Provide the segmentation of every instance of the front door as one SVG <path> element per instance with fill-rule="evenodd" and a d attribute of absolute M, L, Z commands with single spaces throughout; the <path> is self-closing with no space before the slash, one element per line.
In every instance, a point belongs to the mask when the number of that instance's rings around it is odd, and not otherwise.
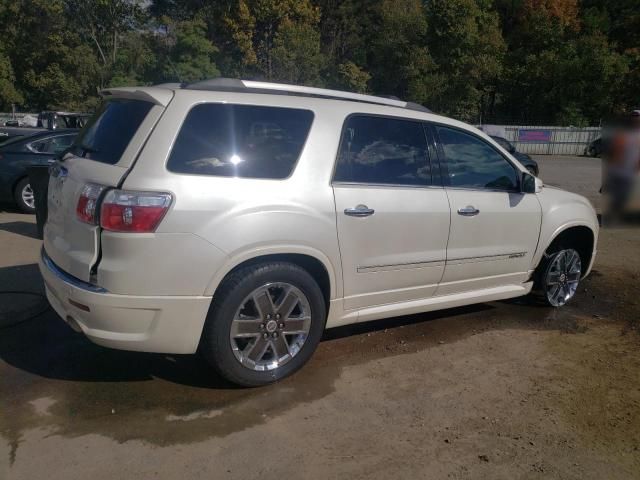
<path fill-rule="evenodd" d="M 521 284 L 529 278 L 532 261 L 539 238 L 541 222 L 541 207 L 535 194 L 520 193 L 520 170 L 483 138 L 451 127 L 437 126 L 435 130 L 444 171 L 446 190 L 451 208 L 451 225 L 447 253 L 447 266 L 437 296 L 505 285 Z"/>
<path fill-rule="evenodd" d="M 425 131 L 421 122 L 406 119 L 360 115 L 351 115 L 346 122 L 333 181 L 339 241 L 343 271 L 345 310 L 425 298 L 433 295 L 444 272 L 450 217 L 449 203 L 444 188 L 433 185 Z"/>

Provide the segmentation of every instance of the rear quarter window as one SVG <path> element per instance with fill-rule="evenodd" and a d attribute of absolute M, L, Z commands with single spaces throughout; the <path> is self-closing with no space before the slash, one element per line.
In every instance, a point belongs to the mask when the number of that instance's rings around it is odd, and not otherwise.
<path fill-rule="evenodd" d="M 306 110 L 276 107 L 218 104 L 200 104 L 190 110 L 181 128 L 167 163 L 167 170 L 177 173 L 229 177 L 280 179 L 288 177 L 292 172 L 305 144 L 313 119 L 313 112 Z"/>
<path fill-rule="evenodd" d="M 80 133 L 72 149 L 74 154 L 96 161 L 109 164 L 115 164 L 119 162 L 126 148 L 149 112 L 152 107 L 151 103 L 139 100 L 115 99 L 104 102 Z"/>

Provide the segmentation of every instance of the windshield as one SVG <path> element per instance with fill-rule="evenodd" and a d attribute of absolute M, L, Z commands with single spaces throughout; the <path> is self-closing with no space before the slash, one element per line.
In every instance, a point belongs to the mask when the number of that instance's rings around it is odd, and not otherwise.
<path fill-rule="evenodd" d="M 76 155 L 103 163 L 114 164 L 118 163 L 123 153 L 151 108 L 152 104 L 144 101 L 136 100 L 117 99 L 104 102 L 89 121 L 79 135 L 71 150 Z"/>

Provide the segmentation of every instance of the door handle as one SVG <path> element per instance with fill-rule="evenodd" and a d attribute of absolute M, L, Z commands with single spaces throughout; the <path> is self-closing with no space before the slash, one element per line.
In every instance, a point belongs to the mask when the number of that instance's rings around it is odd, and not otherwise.
<path fill-rule="evenodd" d="M 461 208 L 457 211 L 459 215 L 469 217 L 478 215 L 480 212 L 479 210 L 472 206 L 466 206 L 468 207 Z"/>
<path fill-rule="evenodd" d="M 355 208 L 348 208 L 344 210 L 344 214 L 348 216 L 361 217 L 365 217 L 373 215 L 376 211 L 362 204 L 358 204 Z"/>

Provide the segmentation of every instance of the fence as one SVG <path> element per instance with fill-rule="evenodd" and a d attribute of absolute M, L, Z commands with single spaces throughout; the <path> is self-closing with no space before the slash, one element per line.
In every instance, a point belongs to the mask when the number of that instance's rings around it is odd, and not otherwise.
<path fill-rule="evenodd" d="M 555 155 L 582 155 L 589 144 L 601 135 L 601 127 L 588 127 L 584 128 L 548 126 L 517 126 L 483 125 L 480 128 L 490 135 L 500 136 L 505 138 L 513 144 L 519 152 L 530 154 Z"/>

